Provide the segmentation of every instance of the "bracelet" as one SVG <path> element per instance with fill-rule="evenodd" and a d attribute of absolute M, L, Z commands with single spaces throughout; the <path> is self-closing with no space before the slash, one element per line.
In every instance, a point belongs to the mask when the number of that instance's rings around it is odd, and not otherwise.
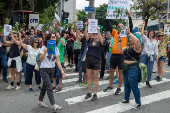
<path fill-rule="evenodd" d="M 118 42 L 122 42 L 122 40 L 118 40 Z"/>

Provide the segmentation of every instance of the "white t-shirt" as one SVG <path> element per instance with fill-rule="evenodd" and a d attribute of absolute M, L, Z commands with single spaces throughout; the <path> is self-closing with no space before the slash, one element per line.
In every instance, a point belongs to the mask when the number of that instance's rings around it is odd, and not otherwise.
<path fill-rule="evenodd" d="M 28 55 L 27 61 L 26 62 L 31 65 L 34 65 L 35 67 L 36 61 L 36 57 L 38 54 L 40 50 L 41 49 L 35 50 L 31 45 L 27 45 Z"/>
<path fill-rule="evenodd" d="M 55 63 L 57 56 L 61 55 L 60 54 L 58 49 L 56 46 L 55 51 L 56 54 L 49 54 L 49 56 L 47 52 L 46 54 L 43 61 L 41 63 L 40 68 L 54 68 L 55 67 Z M 40 50 L 40 54 L 44 54 L 44 50 L 46 47 L 47 46 L 42 46 L 42 48 Z"/>

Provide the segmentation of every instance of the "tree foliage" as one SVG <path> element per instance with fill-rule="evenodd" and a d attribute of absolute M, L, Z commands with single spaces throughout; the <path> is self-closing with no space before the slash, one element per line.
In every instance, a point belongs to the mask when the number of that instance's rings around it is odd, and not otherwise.
<path fill-rule="evenodd" d="M 77 21 L 83 21 L 83 23 L 85 23 L 88 16 L 84 10 L 80 10 L 76 13 L 77 17 Z"/>
<path fill-rule="evenodd" d="M 137 17 L 141 17 L 142 16 L 144 18 L 145 22 L 145 30 L 148 22 L 148 19 L 154 20 L 158 18 L 159 15 L 157 14 L 161 14 L 163 10 L 164 9 L 166 8 L 163 3 L 165 0 L 133 0 L 133 5 L 131 5 L 131 8 L 133 12 L 135 12 Z"/>
<path fill-rule="evenodd" d="M 96 14 L 95 18 L 98 19 L 98 24 L 103 26 L 104 31 L 108 30 L 107 29 L 106 24 L 106 18 L 105 13 L 106 15 L 108 5 L 106 4 L 102 4 L 104 5 L 100 5 L 100 7 L 97 7 L 96 10 Z M 116 26 L 120 23 L 124 24 L 125 26 L 126 23 L 124 19 L 113 19 L 111 20 L 110 21 L 111 26 L 112 24 L 112 28 L 116 28 L 114 27 Z"/>

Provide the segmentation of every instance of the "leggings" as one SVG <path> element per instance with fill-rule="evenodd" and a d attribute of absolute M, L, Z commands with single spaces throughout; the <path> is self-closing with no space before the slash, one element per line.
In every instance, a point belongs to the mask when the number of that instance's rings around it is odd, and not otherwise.
<path fill-rule="evenodd" d="M 79 71 L 77 69 L 78 61 L 78 57 L 80 53 L 80 49 L 75 49 L 74 52 L 75 58 L 74 59 L 76 67 L 75 70 Z"/>
<path fill-rule="evenodd" d="M 68 47 L 67 48 L 68 60 L 70 64 L 70 57 L 71 59 L 71 64 L 73 64 L 73 50 L 72 46 Z"/>

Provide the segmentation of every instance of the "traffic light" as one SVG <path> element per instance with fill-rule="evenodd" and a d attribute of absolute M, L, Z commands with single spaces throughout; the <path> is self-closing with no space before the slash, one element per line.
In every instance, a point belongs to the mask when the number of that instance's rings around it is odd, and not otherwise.
<path fill-rule="evenodd" d="M 69 14 L 70 13 L 66 12 L 63 11 L 62 19 L 62 23 L 68 23 L 68 18 Z"/>

